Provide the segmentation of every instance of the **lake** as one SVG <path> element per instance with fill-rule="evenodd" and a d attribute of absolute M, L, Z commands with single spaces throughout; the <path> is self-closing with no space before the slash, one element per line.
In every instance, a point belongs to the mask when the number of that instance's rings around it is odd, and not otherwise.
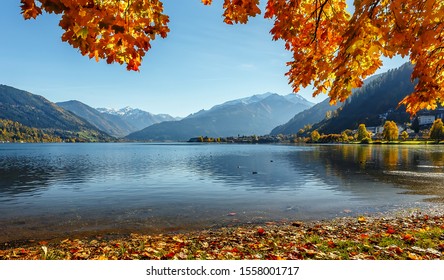
<path fill-rule="evenodd" d="M 343 216 L 378 213 L 400 209 L 427 207 L 429 203 L 424 201 L 427 192 L 421 193 L 422 188 L 442 188 L 444 180 L 444 146 L 350 145 L 306 145 L 302 146 L 282 145 L 192 144 L 89 143 L 85 144 L 0 144 L 0 242 L 31 239 L 43 239 L 90 234 L 123 233 L 136 232 L 153 233 L 200 229 L 271 221 L 325 219 Z M 416 189 L 421 195 L 406 194 Z"/>

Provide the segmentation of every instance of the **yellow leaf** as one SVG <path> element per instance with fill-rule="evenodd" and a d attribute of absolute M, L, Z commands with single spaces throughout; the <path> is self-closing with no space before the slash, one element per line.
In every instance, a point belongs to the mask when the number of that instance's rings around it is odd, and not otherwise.
<path fill-rule="evenodd" d="M 421 260 L 422 258 L 422 257 L 410 252 L 408 254 L 408 258 L 411 260 Z"/>

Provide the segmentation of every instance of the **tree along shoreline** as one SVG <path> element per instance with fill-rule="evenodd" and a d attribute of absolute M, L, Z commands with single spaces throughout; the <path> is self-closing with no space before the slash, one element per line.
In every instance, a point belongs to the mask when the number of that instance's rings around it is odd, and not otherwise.
<path fill-rule="evenodd" d="M 365 124 L 360 124 L 356 130 L 352 130 L 348 129 L 343 131 L 339 134 L 320 134 L 317 129 L 313 130 L 309 124 L 295 134 L 287 135 L 280 134 L 274 135 L 255 136 L 257 135 L 219 138 L 206 137 L 200 136 L 189 139 L 188 142 L 207 143 L 251 143 L 255 144 L 270 143 L 338 143 L 371 144 L 440 144 L 444 139 L 444 126 L 442 120 L 438 118 L 434 122 L 430 128 L 422 131 L 421 134 L 417 133 L 408 132 L 409 129 L 405 129 L 400 133 L 397 124 L 393 121 L 386 121 L 382 129 L 375 133 L 367 130 Z M 413 135 L 413 140 L 409 139 Z"/>
<path fill-rule="evenodd" d="M 294 137 L 294 135 L 284 135 L 272 136 L 268 135 L 260 136 L 247 136 L 219 138 L 204 137 L 192 138 L 186 142 L 189 143 L 219 144 L 287 144 L 289 145 L 294 144 L 298 145 L 311 144 L 336 144 L 340 145 L 357 144 L 384 145 L 431 145 L 444 144 L 444 141 L 437 142 L 429 139 L 412 139 L 392 141 L 377 140 L 365 141 L 350 140 L 348 141 L 341 141 L 339 134 L 332 135 L 331 133 L 327 135 L 320 135 L 320 137 L 317 141 L 313 141 L 311 138 L 303 137 Z M 203 140 L 195 140 L 200 138 Z"/>

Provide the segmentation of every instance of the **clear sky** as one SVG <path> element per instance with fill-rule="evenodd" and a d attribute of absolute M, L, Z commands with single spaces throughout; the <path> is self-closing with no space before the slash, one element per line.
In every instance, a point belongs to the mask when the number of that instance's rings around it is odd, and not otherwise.
<path fill-rule="evenodd" d="M 289 94 L 292 90 L 284 73 L 288 70 L 285 63 L 291 59 L 291 54 L 285 50 L 281 42 L 272 41 L 269 32 L 272 22 L 260 16 L 251 20 L 247 25 L 225 25 L 222 20 L 222 0 L 215 0 L 212 6 L 205 6 L 198 0 L 164 0 L 165 11 L 170 17 L 170 32 L 166 39 L 157 38 L 152 44 L 152 48 L 144 58 L 140 72 L 127 71 L 125 66 L 116 64 L 111 65 L 81 56 L 79 52 L 60 40 L 62 31 L 58 24 L 58 16 L 45 14 L 34 20 L 25 21 L 20 14 L 20 0 L 8 0 L 1 3 L 0 15 L 0 84 L 5 84 L 43 96 L 53 102 L 72 100 L 78 100 L 93 107 L 121 108 L 127 106 L 138 108 L 154 113 L 163 113 L 184 117 L 201 109 L 208 109 L 215 105 L 230 100 L 268 92 L 275 92 L 279 94 Z M 400 66 L 405 60 L 397 59 L 386 61 L 378 73 Z M 327 97 L 321 95 L 316 99 L 311 98 L 311 87 L 300 92 L 304 97 L 313 102 L 319 102 Z"/>

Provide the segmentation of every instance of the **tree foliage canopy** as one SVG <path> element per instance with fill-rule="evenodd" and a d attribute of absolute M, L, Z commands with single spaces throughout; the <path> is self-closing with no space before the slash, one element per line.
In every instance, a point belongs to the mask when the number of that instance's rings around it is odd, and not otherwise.
<path fill-rule="evenodd" d="M 428 0 L 354 0 L 354 14 L 347 12 L 346 0 L 267 0 L 264 16 L 274 21 L 274 25 L 270 32 L 274 40 L 284 40 L 286 49 L 293 53 L 293 60 L 287 63 L 290 68 L 286 74 L 295 92 L 311 84 L 315 87 L 314 95 L 324 92 L 330 96 L 331 103 L 342 102 L 350 95 L 353 88 L 362 86 L 364 79 L 373 74 L 382 65 L 381 56 L 392 57 L 396 55 L 409 56 L 415 68 L 411 78 L 418 81 L 414 92 L 401 101 L 412 115 L 422 109 L 434 109 L 440 103 L 444 105 L 444 1 Z M 168 27 L 169 17 L 163 13 L 163 6 L 161 0 L 21 0 L 23 16 L 27 19 L 35 18 L 43 12 L 62 14 L 60 25 L 65 31 L 61 38 L 91 58 L 104 59 L 109 63 L 116 62 L 127 65 L 127 70 L 138 70 L 144 55 L 150 48 L 150 41 L 158 36 L 165 37 L 169 31 Z M 246 23 L 248 19 L 262 13 L 258 0 L 223 0 L 224 20 L 227 24 Z M 200 0 L 206 5 L 212 4 L 212 0 Z"/>
<path fill-rule="evenodd" d="M 436 119 L 433 124 L 430 130 L 430 138 L 435 140 L 438 142 L 443 139 L 444 139 L 444 125 L 441 119 Z"/>
<path fill-rule="evenodd" d="M 311 139 L 313 142 L 317 142 L 320 138 L 321 136 L 317 130 L 313 130 L 315 131 L 311 132 L 310 137 L 311 135 Z"/>
<path fill-rule="evenodd" d="M 382 134 L 383 138 L 384 139 L 388 141 L 393 141 L 398 139 L 399 134 L 399 130 L 395 122 L 393 121 L 386 121 L 384 125 Z"/>
<path fill-rule="evenodd" d="M 409 136 L 408 132 L 404 130 L 401 134 L 401 137 L 403 141 L 406 141 L 409 137 Z"/>
<path fill-rule="evenodd" d="M 357 133 L 357 137 L 356 137 L 358 141 L 362 141 L 371 137 L 371 135 L 367 130 L 365 124 L 360 124 L 358 127 Z"/>

